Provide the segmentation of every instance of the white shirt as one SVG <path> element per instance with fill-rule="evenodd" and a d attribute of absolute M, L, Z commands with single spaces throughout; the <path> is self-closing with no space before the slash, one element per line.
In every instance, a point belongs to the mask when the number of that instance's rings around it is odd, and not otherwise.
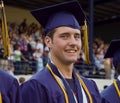
<path fill-rule="evenodd" d="M 119 74 L 118 79 L 120 82 L 120 76 Z"/>

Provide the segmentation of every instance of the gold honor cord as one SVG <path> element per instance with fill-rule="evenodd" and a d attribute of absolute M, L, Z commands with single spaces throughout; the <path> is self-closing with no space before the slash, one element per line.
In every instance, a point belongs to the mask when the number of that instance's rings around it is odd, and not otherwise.
<path fill-rule="evenodd" d="M 0 92 L 0 103 L 2 103 L 2 96 Z"/>
<path fill-rule="evenodd" d="M 117 84 L 116 80 L 113 81 L 116 91 L 117 91 L 119 98 L 120 96 L 120 91 Z"/>
<path fill-rule="evenodd" d="M 49 70 L 53 76 L 60 87 L 61 88 L 64 95 L 65 101 L 67 103 L 69 103 L 68 97 L 66 92 L 62 84 L 59 80 L 58 78 L 53 72 L 50 66 L 47 64 L 46 66 Z"/>
<path fill-rule="evenodd" d="M 57 77 L 53 72 L 50 66 L 47 64 L 46 66 L 53 76 L 62 90 L 65 98 L 66 103 L 69 103 L 68 97 L 66 92 L 65 89 L 62 84 Z M 89 99 L 90 103 L 93 103 L 92 98 L 86 86 L 80 77 L 77 75 L 77 77 L 82 86 L 87 94 Z"/>
<path fill-rule="evenodd" d="M 81 84 L 83 88 L 88 96 L 90 103 L 93 103 L 92 98 L 89 92 L 89 91 L 83 81 L 77 73 L 77 77 Z"/>

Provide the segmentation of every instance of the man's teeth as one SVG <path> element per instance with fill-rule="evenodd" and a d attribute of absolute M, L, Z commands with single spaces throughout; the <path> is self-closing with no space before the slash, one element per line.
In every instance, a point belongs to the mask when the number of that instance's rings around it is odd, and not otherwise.
<path fill-rule="evenodd" d="M 75 50 L 70 50 L 67 52 L 71 52 L 72 53 L 77 51 Z"/>

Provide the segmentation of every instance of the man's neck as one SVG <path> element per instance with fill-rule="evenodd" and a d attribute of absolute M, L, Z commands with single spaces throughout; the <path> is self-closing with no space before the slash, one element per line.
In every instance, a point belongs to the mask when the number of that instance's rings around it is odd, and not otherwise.
<path fill-rule="evenodd" d="M 52 60 L 51 60 L 53 64 L 57 67 L 58 70 L 64 78 L 71 79 L 72 79 L 72 74 L 73 68 L 73 64 L 69 65 L 67 65 L 63 63 L 61 63 L 55 60 L 56 61 Z"/>

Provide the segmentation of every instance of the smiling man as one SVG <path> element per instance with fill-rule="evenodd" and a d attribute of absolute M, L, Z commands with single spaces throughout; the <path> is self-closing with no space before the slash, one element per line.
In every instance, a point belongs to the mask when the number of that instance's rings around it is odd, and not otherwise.
<path fill-rule="evenodd" d="M 41 71 L 36 74 L 29 80 L 21 85 L 22 96 L 23 98 L 24 103 L 101 103 L 101 98 L 97 87 L 95 83 L 91 80 L 89 80 L 81 76 L 80 76 L 74 72 L 74 68 L 73 66 L 79 55 L 81 51 L 81 45 L 82 47 L 81 38 L 80 25 L 82 25 L 84 21 L 85 17 L 85 16 L 82 10 L 78 1 L 74 0 L 74 1 L 67 2 L 39 9 L 32 11 L 33 16 L 37 19 L 44 28 L 45 43 L 48 48 L 49 48 L 50 52 L 50 59 L 45 68 Z"/>

